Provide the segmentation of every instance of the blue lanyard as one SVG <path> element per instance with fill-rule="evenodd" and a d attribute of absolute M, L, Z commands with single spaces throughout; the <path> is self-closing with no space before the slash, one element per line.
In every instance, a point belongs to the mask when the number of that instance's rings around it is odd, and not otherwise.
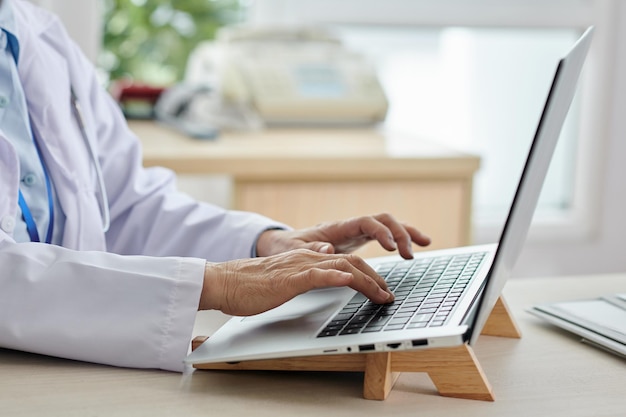
<path fill-rule="evenodd" d="M 38 145 L 33 136 L 33 141 L 35 145 L 42 167 L 44 175 L 47 193 L 49 210 L 49 220 L 48 229 L 46 235 L 45 243 L 51 244 L 52 238 L 54 219 L 54 209 L 53 194 L 50 179 Z M 22 191 L 19 189 L 18 202 L 19 206 L 22 212 L 22 216 L 26 224 L 28 234 L 32 242 L 41 242 L 35 221 L 33 217 L 30 209 L 24 198 Z M 16 66 L 18 64 L 19 46 L 17 39 L 12 33 L 5 31 L 9 45 L 11 53 L 15 61 Z"/>
<path fill-rule="evenodd" d="M 36 142 L 34 141 L 42 166 L 47 190 L 49 211 L 49 222 L 45 242 L 46 243 L 50 244 L 52 240 L 52 236 L 54 219 L 54 206 L 51 183 L 47 171 Z M 19 190 L 18 202 L 22 212 L 22 216 L 26 224 L 28 233 L 32 242 L 41 242 L 35 221 L 33 217 L 30 209 L 25 200 L 21 190 Z"/>

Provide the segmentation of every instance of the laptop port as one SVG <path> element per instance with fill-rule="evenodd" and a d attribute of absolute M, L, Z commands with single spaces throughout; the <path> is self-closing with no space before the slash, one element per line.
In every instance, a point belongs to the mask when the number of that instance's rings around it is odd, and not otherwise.
<path fill-rule="evenodd" d="M 360 352 L 373 351 L 375 350 L 375 345 L 373 344 L 368 344 L 364 345 L 359 345 L 359 350 Z"/>
<path fill-rule="evenodd" d="M 398 349 L 396 348 L 400 347 L 401 343 L 391 343 L 387 344 L 387 347 L 394 349 Z"/>
<path fill-rule="evenodd" d="M 412 340 L 412 345 L 413 347 L 422 346 L 427 346 L 428 344 L 428 340 L 426 339 L 415 339 L 417 340 Z"/>

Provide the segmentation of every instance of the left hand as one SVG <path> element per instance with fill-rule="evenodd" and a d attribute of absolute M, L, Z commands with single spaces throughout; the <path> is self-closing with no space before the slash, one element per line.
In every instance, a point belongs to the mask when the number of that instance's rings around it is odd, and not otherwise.
<path fill-rule="evenodd" d="M 397 250 L 403 258 L 410 260 L 413 256 L 412 243 L 422 246 L 430 245 L 431 239 L 414 227 L 398 222 L 391 214 L 383 213 L 377 215 L 352 218 L 345 220 L 321 224 L 310 228 L 289 231 L 285 230 L 269 230 L 262 233 L 257 242 L 257 256 L 268 256 L 300 248 L 304 248 L 322 253 L 351 253 L 370 241 L 375 240 L 385 249 L 389 251 Z"/>

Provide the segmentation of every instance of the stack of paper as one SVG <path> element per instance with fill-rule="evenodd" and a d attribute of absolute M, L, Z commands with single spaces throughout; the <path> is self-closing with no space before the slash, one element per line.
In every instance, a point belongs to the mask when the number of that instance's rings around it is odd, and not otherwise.
<path fill-rule="evenodd" d="M 561 302 L 534 306 L 529 312 L 547 321 L 582 337 L 583 341 L 603 348 L 626 358 L 626 294 L 615 294 L 595 299 Z"/>

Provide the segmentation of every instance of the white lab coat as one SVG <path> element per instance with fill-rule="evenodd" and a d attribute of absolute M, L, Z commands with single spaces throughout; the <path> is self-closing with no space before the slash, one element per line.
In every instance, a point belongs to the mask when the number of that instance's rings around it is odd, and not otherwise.
<path fill-rule="evenodd" d="M 218 261 L 249 257 L 256 238 L 263 229 L 282 225 L 258 215 L 226 210 L 197 202 L 175 190 L 173 173 L 161 168 L 143 169 L 140 143 L 129 130 L 116 104 L 100 86 L 91 65 L 68 36 L 56 17 L 24 1 L 14 1 L 14 10 L 21 47 L 19 69 L 34 129 L 66 220 L 62 247 L 37 243 L 16 243 L 12 236 L 18 204 L 19 166 L 18 157 L 9 140 L 0 133 L 0 338 L 0 347 L 10 348 L 68 358 L 128 367 L 152 367 L 173 370 L 182 370 L 182 360 L 187 353 L 201 289 L 205 260 Z M 88 134 L 95 145 L 105 181 L 111 215 L 111 229 L 105 234 L 102 229 L 101 214 L 96 196 L 97 182 L 92 162 L 70 106 L 71 85 L 80 100 Z"/>

